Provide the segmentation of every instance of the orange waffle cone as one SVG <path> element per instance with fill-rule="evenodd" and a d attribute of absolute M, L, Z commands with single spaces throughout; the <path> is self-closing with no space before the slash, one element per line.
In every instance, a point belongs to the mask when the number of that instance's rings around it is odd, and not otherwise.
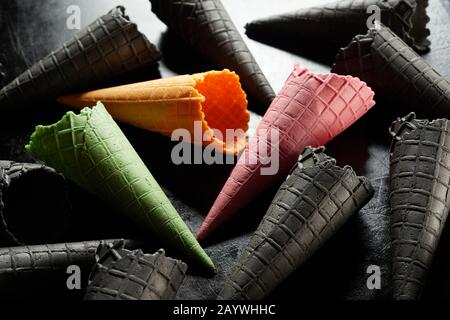
<path fill-rule="evenodd" d="M 104 104 L 110 114 L 118 121 L 140 128 L 170 136 L 176 130 L 182 128 L 189 130 L 192 141 L 201 143 L 206 146 L 212 144 L 215 150 L 229 154 L 237 154 L 246 146 L 246 134 L 250 115 L 247 109 L 246 93 L 242 90 L 239 78 L 235 73 L 227 70 L 190 75 L 186 75 L 97 90 L 79 94 L 60 97 L 58 101 L 65 105 L 81 109 L 100 101 Z M 226 139 L 226 129 L 236 130 L 240 129 L 242 133 L 237 135 L 235 139 Z M 207 138 L 198 137 L 195 124 L 196 120 L 201 126 L 201 135 Z M 194 141 L 194 137 L 199 138 Z"/>

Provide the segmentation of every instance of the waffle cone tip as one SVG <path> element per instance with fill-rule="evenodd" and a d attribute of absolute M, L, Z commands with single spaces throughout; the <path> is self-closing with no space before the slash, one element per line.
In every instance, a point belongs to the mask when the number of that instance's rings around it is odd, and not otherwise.
<path fill-rule="evenodd" d="M 217 198 L 213 206 L 210 210 L 207 216 L 203 222 L 197 234 L 197 241 L 204 241 L 226 221 L 232 218 L 236 212 L 235 208 L 232 208 L 232 203 L 223 198 L 222 192 L 220 193 Z"/>
<path fill-rule="evenodd" d="M 205 227 L 207 226 L 203 224 L 202 225 L 197 233 L 197 237 L 196 235 L 198 241 L 204 241 L 208 237 L 210 233 L 209 228 Z"/>

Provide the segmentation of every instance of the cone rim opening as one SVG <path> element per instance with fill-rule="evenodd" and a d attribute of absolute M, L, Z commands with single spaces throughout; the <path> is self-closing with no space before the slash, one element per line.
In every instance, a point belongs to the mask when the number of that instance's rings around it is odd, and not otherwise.
<path fill-rule="evenodd" d="M 67 186 L 64 177 L 49 167 L 35 165 L 37 167 L 31 167 L 26 170 L 22 171 L 18 177 L 11 179 L 1 187 L 0 194 L 0 218 L 3 230 L 15 243 L 20 245 L 54 241 L 68 225 L 71 207 L 67 191 Z M 40 187 L 42 181 L 49 182 L 48 187 L 44 188 Z M 9 212 L 14 212 L 16 215 L 9 215 Z M 62 197 L 55 197 L 55 195 L 62 195 Z M 30 211 L 32 205 L 32 213 Z"/>
<path fill-rule="evenodd" d="M 115 10 L 114 8 L 113 10 L 119 13 L 119 16 L 128 22 L 132 22 L 130 18 L 127 14 L 126 9 L 123 5 L 118 5 L 120 6 L 116 6 Z"/>
<path fill-rule="evenodd" d="M 340 74 L 332 71 L 328 73 L 315 72 L 311 71 L 307 68 L 304 68 L 299 65 L 295 65 L 294 69 L 294 73 L 299 71 L 301 72 L 294 75 L 298 77 L 305 74 L 308 74 L 314 76 L 315 78 L 319 78 L 323 81 L 327 80 L 327 78 L 338 77 L 336 78 L 342 79 L 346 81 L 351 81 L 351 80 L 360 82 L 361 83 L 363 87 L 367 88 L 372 94 L 372 98 L 374 97 L 375 93 L 372 89 L 367 83 L 356 76 Z M 351 44 L 347 47 L 340 49 L 347 49 Z"/>
<path fill-rule="evenodd" d="M 142 38 L 146 44 L 147 50 L 151 52 L 154 57 L 154 62 L 151 64 L 157 64 L 158 60 L 160 60 L 161 56 L 161 53 L 155 44 L 149 40 L 149 38 L 143 33 L 138 24 L 133 21 L 129 15 L 128 16 L 127 9 L 122 5 L 120 5 L 113 9 L 111 13 L 116 14 L 116 16 L 120 18 L 127 26 L 127 28 L 135 29 L 137 32 Z"/>
<path fill-rule="evenodd" d="M 405 116 L 397 119 L 392 122 L 391 127 L 392 129 L 395 125 L 399 125 L 399 129 L 398 127 L 397 130 L 392 130 L 391 135 L 392 143 L 394 147 L 396 141 L 402 141 L 407 140 L 408 136 L 409 136 L 415 131 L 421 128 L 436 127 L 438 122 L 449 121 L 445 118 L 437 118 L 432 120 L 426 119 L 418 119 L 415 113 L 411 112 Z M 410 129 L 409 131 L 401 130 L 401 128 L 409 125 Z"/>
<path fill-rule="evenodd" d="M 247 141 L 246 134 L 249 128 L 250 114 L 247 109 L 248 105 L 247 96 L 241 85 L 239 76 L 235 72 L 225 69 L 221 71 L 211 71 L 198 75 L 194 75 L 194 80 L 195 84 L 194 89 L 202 101 L 199 101 L 201 118 L 203 123 L 203 129 L 210 132 L 211 138 L 211 143 L 217 145 L 216 149 L 220 150 L 226 154 L 238 154 L 245 146 Z M 224 101 L 217 103 L 217 90 L 211 90 L 210 86 L 216 89 L 221 84 L 222 80 L 227 80 L 228 84 L 227 89 L 233 90 L 225 95 L 226 98 L 233 97 L 234 101 L 227 106 L 222 105 Z M 226 129 L 238 130 L 242 130 L 231 144 L 226 138 Z M 228 108 L 223 114 L 222 119 L 218 119 L 214 115 L 217 107 Z M 223 121 L 224 118 L 227 123 L 218 125 L 218 120 Z"/>
<path fill-rule="evenodd" d="M 356 57 L 363 58 L 361 50 L 357 50 L 358 54 L 350 57 L 346 57 L 346 52 L 352 51 L 354 45 L 366 41 L 371 41 L 371 45 L 373 42 L 375 37 L 374 33 L 376 29 L 370 29 L 364 34 L 359 34 L 353 37 L 352 39 L 346 46 L 340 47 L 335 57 L 335 60 L 331 68 L 331 72 L 335 72 L 336 69 L 343 61 L 346 66 L 346 62 L 349 58 L 354 60 Z M 362 81 L 362 80 L 357 77 L 354 78 L 357 78 Z"/>
<path fill-rule="evenodd" d="M 412 47 L 420 53 L 425 53 L 429 51 L 431 42 L 428 38 L 431 33 L 427 26 L 430 19 L 427 13 L 427 8 L 429 4 L 427 0 L 415 0 L 413 4 L 413 11 L 411 15 L 406 19 L 406 25 L 405 36 L 410 43 Z"/>
<path fill-rule="evenodd" d="M 95 111 L 101 109 L 105 110 L 103 105 L 101 102 L 97 102 L 96 106 L 83 108 L 78 114 L 72 111 L 68 111 L 61 119 L 54 123 L 49 125 L 38 125 L 32 134 L 28 143 L 25 147 L 26 151 L 34 155 L 34 151 L 36 151 L 35 146 L 40 137 L 46 136 L 47 133 L 53 134 L 54 129 L 66 126 L 67 123 L 70 123 L 71 119 L 83 120 L 86 122 L 88 122 L 94 112 Z"/>

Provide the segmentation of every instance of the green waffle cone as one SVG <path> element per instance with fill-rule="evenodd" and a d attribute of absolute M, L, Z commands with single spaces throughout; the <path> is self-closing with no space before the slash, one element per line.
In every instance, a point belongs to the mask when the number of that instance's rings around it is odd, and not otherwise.
<path fill-rule="evenodd" d="M 73 181 L 86 190 L 123 212 L 146 229 L 156 234 L 161 239 L 179 250 L 201 266 L 205 266 L 210 271 L 214 271 L 214 266 L 211 260 L 203 250 L 134 149 L 102 104 L 98 103 L 96 107 L 83 109 L 79 115 L 72 112 L 67 113 L 58 123 L 50 126 L 38 126 L 32 136 L 30 143 L 26 146 L 26 150 Z"/>

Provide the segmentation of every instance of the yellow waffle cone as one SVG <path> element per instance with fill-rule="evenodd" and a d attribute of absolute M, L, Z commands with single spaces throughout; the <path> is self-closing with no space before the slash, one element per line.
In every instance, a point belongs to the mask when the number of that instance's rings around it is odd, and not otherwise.
<path fill-rule="evenodd" d="M 246 145 L 246 133 L 250 116 L 247 110 L 247 100 L 246 95 L 241 86 L 238 75 L 228 70 L 223 70 L 191 75 L 186 75 L 97 90 L 84 93 L 60 97 L 58 101 L 65 105 L 81 109 L 89 105 L 93 105 L 98 101 L 102 102 L 114 119 L 133 126 L 171 136 L 174 130 L 182 128 L 189 130 L 193 142 L 195 133 L 199 139 L 198 142 L 206 146 L 212 144 L 215 150 L 229 154 L 238 154 Z M 227 139 L 227 129 L 240 129 L 242 133 L 234 139 Z M 205 141 L 195 132 L 195 120 L 201 125 L 202 135 L 209 138 Z"/>

